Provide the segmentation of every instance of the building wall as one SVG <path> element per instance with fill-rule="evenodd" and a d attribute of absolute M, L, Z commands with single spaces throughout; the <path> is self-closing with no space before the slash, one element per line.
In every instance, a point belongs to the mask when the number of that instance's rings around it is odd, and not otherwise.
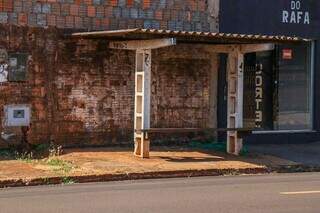
<path fill-rule="evenodd" d="M 202 0 L 53 0 L 47 1 L 43 0 L 39 1 L 29 0 L 0 0 L 0 23 L 5 24 L 11 24 L 24 26 L 41 27 L 51 26 L 59 28 L 85 30 L 106 30 L 130 28 L 147 28 L 196 31 L 216 31 L 217 27 L 216 16 L 210 16 L 209 13 L 215 13 L 218 9 L 218 0 Z"/>
<path fill-rule="evenodd" d="M 54 28 L 44 29 L 40 28 L 20 27 L 9 25 L 0 25 L 0 46 L 10 52 L 23 52 L 29 54 L 27 77 L 27 82 L 6 82 L 0 83 L 0 118 L 4 122 L 4 106 L 12 104 L 26 104 L 31 106 L 31 127 L 28 133 L 28 139 L 30 143 L 43 143 L 52 140 L 58 143 L 68 145 L 97 145 L 130 143 L 133 136 L 134 78 L 135 55 L 134 51 L 112 50 L 106 48 L 107 44 L 104 40 L 73 40 L 62 38 L 63 32 Z M 194 50 L 187 45 L 166 48 L 153 51 L 152 82 L 152 127 L 204 127 L 212 124 L 208 120 L 209 106 L 216 102 L 209 98 L 209 88 L 215 72 L 211 60 L 212 56 L 199 47 L 197 49 L 198 54 L 194 54 Z M 0 145 L 21 141 L 22 135 L 21 129 L 17 127 L 5 127 L 2 121 L 0 128 L 2 134 Z"/>

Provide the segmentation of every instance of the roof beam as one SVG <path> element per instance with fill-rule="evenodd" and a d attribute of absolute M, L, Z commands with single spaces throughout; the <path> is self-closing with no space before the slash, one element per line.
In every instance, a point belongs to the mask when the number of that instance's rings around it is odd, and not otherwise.
<path fill-rule="evenodd" d="M 166 38 L 164 39 L 160 39 L 142 40 L 138 40 L 122 41 L 118 41 L 110 42 L 109 44 L 109 48 L 114 49 L 136 50 L 151 49 L 155 49 L 169 46 L 176 45 L 176 39 L 174 38 Z"/>
<path fill-rule="evenodd" d="M 270 43 L 266 43 L 264 44 L 244 44 L 240 46 L 240 51 L 245 54 L 246 53 L 258 52 L 274 50 L 275 46 L 275 45 Z"/>
<path fill-rule="evenodd" d="M 236 48 L 237 50 L 238 45 L 228 45 L 220 44 L 218 45 L 205 45 L 205 47 L 208 52 L 217 53 L 228 53 L 233 52 Z"/>

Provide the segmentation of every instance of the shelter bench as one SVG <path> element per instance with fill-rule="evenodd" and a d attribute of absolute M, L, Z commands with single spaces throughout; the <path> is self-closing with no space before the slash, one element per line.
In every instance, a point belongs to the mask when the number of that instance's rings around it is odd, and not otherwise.
<path fill-rule="evenodd" d="M 156 133 L 164 133 L 162 134 L 171 133 L 199 133 L 204 132 L 202 133 L 209 132 L 227 132 L 225 133 L 232 132 L 237 132 L 237 136 L 239 139 L 243 139 L 246 135 L 247 136 L 251 135 L 253 130 L 248 128 L 149 128 L 147 129 L 135 130 L 135 133 L 143 135 L 142 136 L 142 140 L 146 142 L 145 144 L 147 145 L 146 150 L 149 150 L 150 142 L 149 134 Z M 136 144 L 135 145 L 134 155 L 141 156 L 142 152 L 143 152 L 144 148 L 139 146 L 140 145 Z M 149 153 L 144 153 L 144 157 L 145 156 L 149 157 Z"/>

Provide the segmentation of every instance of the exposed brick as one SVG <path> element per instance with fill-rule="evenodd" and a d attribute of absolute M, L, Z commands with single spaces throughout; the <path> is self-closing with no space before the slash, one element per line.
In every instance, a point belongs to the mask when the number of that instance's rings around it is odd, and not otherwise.
<path fill-rule="evenodd" d="M 47 22 L 49 26 L 56 26 L 57 25 L 56 20 L 56 16 L 54 15 L 48 15 L 47 18 Z"/>
<path fill-rule="evenodd" d="M 95 17 L 96 15 L 96 8 L 93 6 L 88 6 L 87 9 L 87 16 L 90 17 Z"/>
<path fill-rule="evenodd" d="M 14 1 L 14 7 L 13 11 L 18 13 L 23 11 L 23 1 Z"/>
<path fill-rule="evenodd" d="M 26 25 L 27 25 L 28 21 L 28 19 L 27 14 L 23 13 L 19 13 L 18 18 L 18 24 L 23 26 Z"/>
<path fill-rule="evenodd" d="M 65 16 L 66 16 L 70 15 L 70 4 L 61 4 L 61 14 Z"/>
<path fill-rule="evenodd" d="M 49 26 L 54 26 L 61 28 L 84 27 L 81 29 L 109 29 L 130 28 L 138 26 L 152 28 L 167 28 L 175 30 L 204 29 L 209 30 L 210 26 L 208 20 L 207 4 L 205 0 L 157 0 L 153 1 L 149 0 L 40 0 L 36 1 L 32 0 L 21 0 L 17 1 L 9 0 L 0 0 L 0 12 L 7 12 L 7 19 L 4 14 L 2 18 L 2 23 L 6 23 L 26 25 L 24 21 L 18 17 L 21 12 L 28 17 L 27 25 L 44 27 Z M 72 24 L 70 16 L 75 20 L 75 16 L 80 24 Z M 118 19 L 117 21 L 110 21 L 110 17 Z M 84 21 L 85 17 L 92 25 L 87 25 L 88 21 Z M 134 19 L 142 19 L 140 22 Z M 213 26 L 219 27 L 215 23 Z M 55 16 L 57 18 L 48 18 Z M 58 22 L 57 17 L 60 17 Z"/>
<path fill-rule="evenodd" d="M 70 15 L 74 16 L 78 16 L 79 14 L 79 5 L 71 5 L 70 8 Z"/>
<path fill-rule="evenodd" d="M 3 11 L 9 12 L 13 12 L 13 0 L 2 0 L 3 2 Z"/>
<path fill-rule="evenodd" d="M 65 27 L 70 28 L 74 28 L 74 17 L 72 16 L 66 16 L 66 22 Z"/>
<path fill-rule="evenodd" d="M 8 13 L 4 12 L 0 12 L 0 23 L 7 23 L 8 21 Z"/>
<path fill-rule="evenodd" d="M 37 17 L 37 25 L 42 26 L 46 26 L 47 24 L 47 18 L 45 14 L 38 14 Z"/>
<path fill-rule="evenodd" d="M 75 17 L 74 23 L 75 21 L 75 26 L 73 26 L 77 29 L 81 29 L 84 28 L 83 19 L 84 18 L 79 17 Z"/>

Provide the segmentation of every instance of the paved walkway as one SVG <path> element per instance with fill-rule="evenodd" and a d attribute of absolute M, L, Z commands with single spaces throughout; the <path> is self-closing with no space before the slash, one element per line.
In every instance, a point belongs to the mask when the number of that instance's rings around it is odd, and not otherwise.
<path fill-rule="evenodd" d="M 298 144 L 278 144 L 280 145 L 272 144 L 271 144 L 248 145 L 248 150 L 251 152 L 255 152 L 255 153 L 271 155 L 284 159 L 295 162 L 299 164 L 318 166 L 320 166 L 320 142 L 316 142 L 318 143 Z"/>

